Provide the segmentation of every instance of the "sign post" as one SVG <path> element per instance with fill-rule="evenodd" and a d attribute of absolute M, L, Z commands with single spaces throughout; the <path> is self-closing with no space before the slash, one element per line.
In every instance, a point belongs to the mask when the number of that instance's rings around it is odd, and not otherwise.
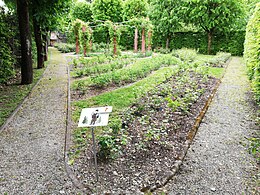
<path fill-rule="evenodd" d="M 112 111 L 112 107 L 110 106 L 105 107 L 89 108 L 82 109 L 78 125 L 78 127 L 91 127 L 92 138 L 93 146 L 93 151 L 94 159 L 96 174 L 96 181 L 98 181 L 98 167 L 97 162 L 95 138 L 94 132 L 94 128 L 97 126 L 107 126 L 109 117 L 109 113 L 113 112 Z"/>

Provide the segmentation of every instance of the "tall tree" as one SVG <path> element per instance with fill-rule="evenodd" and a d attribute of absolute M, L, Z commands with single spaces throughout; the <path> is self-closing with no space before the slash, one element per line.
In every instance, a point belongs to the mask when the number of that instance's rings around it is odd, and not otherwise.
<path fill-rule="evenodd" d="M 147 17 L 148 13 L 148 5 L 147 0 L 126 0 L 123 5 L 123 16 L 124 20 L 129 20 L 133 18 L 136 18 Z"/>
<path fill-rule="evenodd" d="M 19 23 L 20 38 L 21 44 L 21 57 L 22 55 L 21 64 L 21 73 L 22 77 L 21 84 L 28 84 L 32 83 L 33 79 L 32 57 L 31 50 L 31 36 L 29 18 L 29 4 L 28 0 L 18 0 L 16 1 L 17 5 L 17 11 Z"/>
<path fill-rule="evenodd" d="M 212 53 L 211 52 L 211 48 L 213 35 L 216 31 L 230 31 L 232 25 L 236 24 L 242 16 L 244 16 L 243 10 L 239 1 L 235 0 L 188 0 L 182 2 L 186 3 L 186 17 L 188 20 L 190 22 L 201 27 L 207 34 L 208 40 L 208 54 Z"/>
<path fill-rule="evenodd" d="M 122 0 L 94 0 L 92 4 L 93 16 L 95 20 L 98 20 L 105 21 L 109 20 L 113 22 L 121 22 L 122 20 L 122 12 L 123 8 L 122 4 Z"/>
<path fill-rule="evenodd" d="M 151 0 L 150 13 L 150 18 L 155 28 L 154 29 L 157 33 L 158 34 L 165 38 L 166 43 L 166 47 L 168 50 L 169 44 L 169 43 L 175 32 L 180 28 L 181 24 L 181 17 L 179 13 L 180 8 L 182 7 L 180 1 L 172 0 L 163 0 L 165 1 L 157 0 Z"/>
<path fill-rule="evenodd" d="M 77 2 L 73 5 L 72 10 L 72 15 L 74 20 L 79 19 L 85 22 L 91 22 L 93 20 L 93 16 L 91 4 L 88 2 Z"/>
<path fill-rule="evenodd" d="M 63 13 L 67 12 L 70 7 L 72 1 L 70 0 L 31 0 L 31 10 L 34 29 L 34 32 L 37 49 L 37 68 L 43 68 L 44 66 L 44 55 L 47 55 L 45 48 L 46 42 L 46 35 L 48 31 L 54 29 L 57 24 L 59 20 L 58 19 Z"/>

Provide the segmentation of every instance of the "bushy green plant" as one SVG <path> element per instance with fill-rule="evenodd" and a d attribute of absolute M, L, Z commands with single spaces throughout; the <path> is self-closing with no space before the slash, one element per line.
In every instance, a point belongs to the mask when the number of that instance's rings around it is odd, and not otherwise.
<path fill-rule="evenodd" d="M 180 61 L 173 56 L 169 55 L 165 55 L 161 56 L 158 56 L 153 58 L 149 58 L 144 60 L 138 61 L 130 66 L 129 66 L 125 68 L 99 75 L 98 75 L 91 77 L 91 81 L 92 85 L 101 88 L 106 86 L 110 84 L 117 84 L 133 82 L 141 78 L 143 78 L 153 71 L 157 70 L 161 67 L 164 66 L 175 65 L 179 63 Z"/>
<path fill-rule="evenodd" d="M 230 53 L 218 52 L 215 57 L 211 58 L 208 60 L 207 60 L 206 64 L 210 66 L 217 67 L 223 67 L 226 62 L 231 56 L 231 54 Z"/>
<path fill-rule="evenodd" d="M 13 75 L 14 77 L 14 69 L 15 57 L 12 52 L 12 49 L 9 42 L 13 42 L 14 40 L 13 35 L 14 37 L 14 32 L 12 32 L 12 29 L 10 25 L 10 20 L 12 20 L 12 14 L 8 12 L 7 14 L 4 8 L 0 7 L 0 46 L 0 73 L 0 83 L 4 83 L 8 81 Z"/>
<path fill-rule="evenodd" d="M 256 6 L 254 14 L 253 14 L 248 23 L 246 31 L 245 48 L 244 56 L 248 70 L 248 73 L 249 77 L 252 82 L 253 89 L 255 93 L 256 100 L 260 103 L 260 43 L 260 19 L 259 21 L 260 15 L 260 4 L 259 2 Z"/>
<path fill-rule="evenodd" d="M 60 51 L 63 53 L 75 52 L 75 44 L 63 43 L 55 43 L 54 46 L 55 47 Z"/>
<path fill-rule="evenodd" d="M 153 51 L 163 54 L 167 54 L 171 52 L 170 49 L 162 48 L 164 47 L 160 47 L 156 49 Z"/>
<path fill-rule="evenodd" d="M 195 57 L 196 59 L 197 53 L 194 49 L 182 48 L 183 49 L 175 50 L 172 51 L 172 55 L 179 58 L 183 61 L 186 62 L 190 62 L 194 61 Z"/>

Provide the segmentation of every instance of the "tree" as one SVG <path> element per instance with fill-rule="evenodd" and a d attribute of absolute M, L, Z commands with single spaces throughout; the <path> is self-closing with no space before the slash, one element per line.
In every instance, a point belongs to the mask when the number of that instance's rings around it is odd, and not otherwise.
<path fill-rule="evenodd" d="M 122 0 L 94 0 L 94 3 L 93 1 L 92 6 L 93 16 L 95 20 L 108 21 L 108 20 L 114 22 L 121 22 L 122 20 L 122 12 L 123 8 L 122 4 Z"/>
<path fill-rule="evenodd" d="M 231 27 L 236 24 L 244 13 L 239 1 L 235 0 L 202 0 L 204 1 L 198 0 L 189 0 L 184 2 L 186 3 L 186 7 L 185 14 L 188 21 L 194 24 L 199 26 L 207 33 L 208 39 L 208 54 L 212 53 L 211 52 L 211 48 L 213 35 L 215 31 L 230 31 Z"/>
<path fill-rule="evenodd" d="M 136 18 L 147 17 L 148 13 L 148 5 L 147 0 L 126 0 L 123 5 L 123 16 L 124 20 L 129 20 L 133 18 Z"/>
<path fill-rule="evenodd" d="M 37 68 L 43 68 L 45 59 L 44 58 L 47 54 L 46 49 L 45 51 L 47 39 L 46 41 L 48 31 L 55 28 L 56 24 L 57 26 L 58 19 L 63 13 L 67 12 L 70 7 L 72 1 L 70 0 L 31 0 L 31 10 L 33 23 L 35 39 L 36 44 L 37 48 Z"/>
<path fill-rule="evenodd" d="M 93 16 L 91 4 L 88 2 L 76 2 L 73 6 L 72 11 L 72 15 L 74 20 L 79 19 L 85 22 L 91 22 L 93 20 Z"/>
<path fill-rule="evenodd" d="M 21 84 L 28 84 L 32 83 L 33 79 L 32 57 L 31 50 L 31 36 L 29 18 L 29 4 L 28 0 L 17 0 L 17 10 L 19 25 L 20 36 L 21 46 L 21 58 L 22 56 L 21 63 L 21 73 L 22 77 Z"/>
<path fill-rule="evenodd" d="M 180 1 L 172 0 L 163 0 L 165 1 L 157 0 L 151 0 L 150 14 L 149 15 L 152 22 L 155 28 L 154 29 L 157 33 L 158 34 L 165 38 L 166 42 L 166 47 L 168 50 L 169 44 L 169 43 L 175 32 L 180 28 L 182 19 L 181 18 L 179 12 L 181 6 L 182 8 Z"/>

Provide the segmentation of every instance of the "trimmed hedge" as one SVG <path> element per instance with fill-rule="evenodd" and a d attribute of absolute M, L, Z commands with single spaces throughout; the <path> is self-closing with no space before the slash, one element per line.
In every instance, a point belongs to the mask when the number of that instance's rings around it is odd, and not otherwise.
<path fill-rule="evenodd" d="M 244 57 L 248 70 L 249 79 L 252 81 L 253 91 L 255 92 L 255 96 L 258 103 L 260 103 L 260 4 L 259 2 L 256 6 L 254 13 L 250 19 L 247 26 L 246 32 L 246 36 L 244 46 L 245 48 Z"/>
<path fill-rule="evenodd" d="M 227 34 L 221 33 L 215 33 L 213 38 L 212 47 L 212 54 L 216 54 L 218 52 L 223 52 L 230 53 L 233 55 L 238 56 L 242 56 L 243 54 L 244 48 L 245 32 L 243 31 L 233 31 L 235 32 L 225 33 Z M 206 54 L 207 54 L 207 34 L 203 32 L 176 32 L 174 36 L 171 40 L 170 43 L 169 49 L 172 50 L 184 48 L 189 48 L 196 49 L 199 53 Z M 163 39 L 160 36 L 155 34 L 153 38 L 154 47 L 165 47 L 165 43 L 167 41 Z"/>

